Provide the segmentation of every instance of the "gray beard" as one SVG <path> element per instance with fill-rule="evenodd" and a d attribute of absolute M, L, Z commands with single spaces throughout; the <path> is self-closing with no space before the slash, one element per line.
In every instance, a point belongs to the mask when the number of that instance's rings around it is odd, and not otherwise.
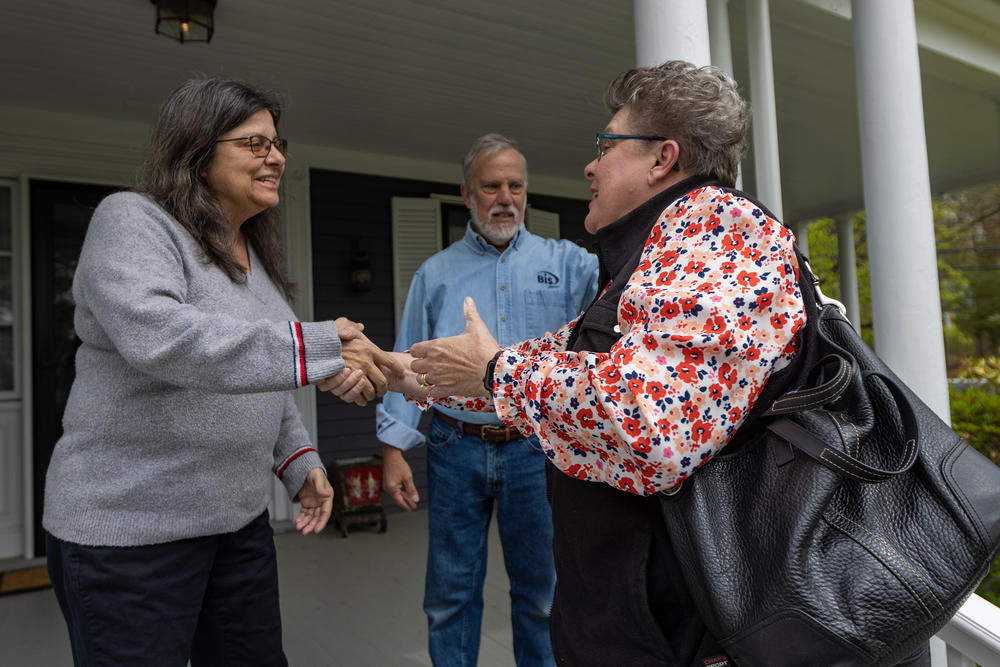
<path fill-rule="evenodd" d="M 491 243 L 501 245 L 508 243 L 516 234 L 520 226 L 520 222 L 514 222 L 509 224 L 497 225 L 496 224 L 487 226 L 479 224 L 474 218 L 473 223 L 478 233 Z"/>
<path fill-rule="evenodd" d="M 488 223 L 484 224 L 478 217 L 475 207 L 470 210 L 471 219 L 473 226 L 478 233 L 491 243 L 501 245 L 508 243 L 517 233 L 523 221 L 523 214 L 515 218 L 514 222 L 508 223 Z"/>

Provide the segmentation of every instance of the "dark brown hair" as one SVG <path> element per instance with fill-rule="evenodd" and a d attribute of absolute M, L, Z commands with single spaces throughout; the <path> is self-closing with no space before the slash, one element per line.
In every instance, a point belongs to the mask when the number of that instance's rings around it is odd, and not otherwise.
<path fill-rule="evenodd" d="M 153 130 L 150 153 L 139 175 L 136 191 L 148 196 L 167 211 L 192 235 L 203 251 L 208 262 L 218 265 L 235 283 L 246 282 L 246 275 L 231 250 L 233 235 L 232 227 L 202 176 L 214 157 L 217 138 L 262 110 L 268 110 L 277 128 L 282 106 L 277 96 L 240 81 L 215 78 L 191 79 L 178 87 L 164 102 Z M 289 299 L 295 286 L 287 276 L 284 257 L 279 238 L 279 216 L 276 209 L 270 208 L 245 221 L 241 228 L 249 243 L 254 249 L 268 275 Z"/>

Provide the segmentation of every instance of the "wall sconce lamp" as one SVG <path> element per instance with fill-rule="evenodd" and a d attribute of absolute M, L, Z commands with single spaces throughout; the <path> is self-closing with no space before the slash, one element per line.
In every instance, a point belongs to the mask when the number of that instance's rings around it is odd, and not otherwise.
<path fill-rule="evenodd" d="M 357 292 L 365 292 L 370 291 L 372 284 L 372 279 L 371 262 L 368 255 L 364 250 L 360 248 L 360 243 L 358 239 L 352 239 L 350 242 L 351 256 L 351 262 L 350 283 L 353 290 Z"/>
<path fill-rule="evenodd" d="M 182 43 L 187 42 L 210 42 L 214 31 L 214 20 L 213 16 L 216 0 L 150 0 L 156 6 L 156 16 L 155 33 L 169 37 Z"/>

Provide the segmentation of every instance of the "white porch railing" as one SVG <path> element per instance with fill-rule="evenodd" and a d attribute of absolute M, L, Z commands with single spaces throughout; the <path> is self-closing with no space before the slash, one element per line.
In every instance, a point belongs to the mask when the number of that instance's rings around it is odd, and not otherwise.
<path fill-rule="evenodd" d="M 977 664 L 983 667 L 1000 667 L 1000 607 L 995 606 L 977 595 L 973 595 L 962 607 L 951 621 L 940 631 L 932 642 L 932 667 L 972 667 Z"/>

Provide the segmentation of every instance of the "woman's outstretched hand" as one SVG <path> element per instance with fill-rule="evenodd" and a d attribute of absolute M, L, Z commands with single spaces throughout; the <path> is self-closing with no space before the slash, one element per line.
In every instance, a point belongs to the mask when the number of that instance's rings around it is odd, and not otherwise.
<path fill-rule="evenodd" d="M 460 335 L 421 342 L 413 345 L 410 351 L 414 359 L 409 366 L 418 379 L 418 383 L 425 387 L 427 397 L 440 398 L 451 396 L 488 396 L 483 383 L 483 377 L 488 363 L 501 348 L 479 316 L 473 299 L 467 296 L 463 303 L 463 312 L 466 323 L 466 329 Z"/>
<path fill-rule="evenodd" d="M 305 482 L 297 494 L 301 506 L 300 511 L 295 521 L 295 528 L 304 535 L 321 532 L 331 517 L 334 492 L 323 469 L 318 467 L 311 469 Z"/>

